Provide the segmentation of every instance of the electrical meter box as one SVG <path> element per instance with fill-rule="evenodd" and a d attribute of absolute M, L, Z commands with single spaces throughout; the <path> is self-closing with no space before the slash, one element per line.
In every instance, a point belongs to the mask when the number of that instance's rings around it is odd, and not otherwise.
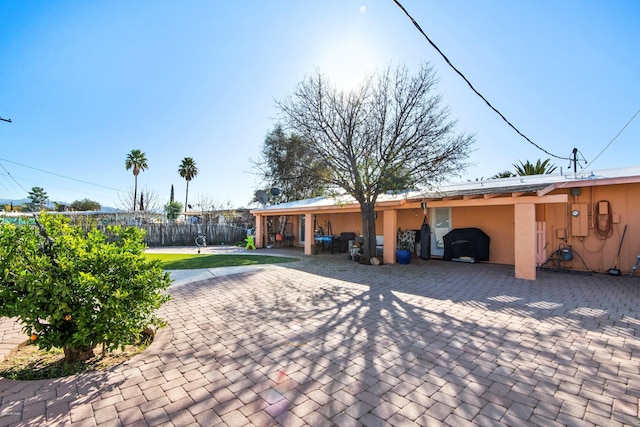
<path fill-rule="evenodd" d="M 588 237 L 588 209 L 587 204 L 572 204 L 570 213 L 571 217 L 571 232 L 573 237 Z"/>

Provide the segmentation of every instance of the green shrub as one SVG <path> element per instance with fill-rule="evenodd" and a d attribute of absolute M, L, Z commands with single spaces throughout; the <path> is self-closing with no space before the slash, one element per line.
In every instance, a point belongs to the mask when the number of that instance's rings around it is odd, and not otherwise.
<path fill-rule="evenodd" d="M 70 225 L 67 219 L 59 215 L 42 214 L 39 218 L 39 227 L 33 226 L 0 225 L 0 316 L 18 317 L 26 333 L 43 348 L 57 347 L 64 349 L 66 361 L 71 361 L 91 357 L 96 346 L 102 344 L 108 351 L 132 343 L 145 329 L 162 326 L 164 322 L 154 313 L 169 298 L 164 291 L 170 284 L 169 274 L 163 272 L 158 261 L 148 260 L 143 253 L 145 246 L 143 242 L 144 232 L 136 228 L 108 227 L 106 234 L 96 229 L 84 233 L 80 227 Z"/>
<path fill-rule="evenodd" d="M 176 201 L 172 201 L 168 203 L 168 204 L 164 206 L 164 212 L 166 213 L 167 219 L 172 220 L 174 220 L 178 218 L 182 212 L 183 206 L 180 202 Z"/>

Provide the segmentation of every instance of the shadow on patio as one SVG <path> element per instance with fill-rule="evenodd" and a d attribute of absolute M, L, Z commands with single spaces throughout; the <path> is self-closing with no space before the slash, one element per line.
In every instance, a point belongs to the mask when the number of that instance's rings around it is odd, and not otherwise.
<path fill-rule="evenodd" d="M 267 272 L 232 276 L 182 287 L 173 295 L 177 305 L 197 306 L 215 296 L 207 319 L 186 328 L 186 338 L 202 347 L 193 363 L 209 379 L 217 416 L 224 417 L 232 407 L 257 425 L 277 422 L 283 425 L 300 423 L 345 425 L 414 422 L 422 425 L 441 421 L 452 426 L 463 422 L 512 424 L 526 422 L 534 424 L 589 422 L 596 424 L 604 422 L 632 423 L 637 420 L 637 393 L 629 386 L 637 376 L 638 342 L 634 340 L 640 323 L 637 318 L 640 291 L 636 281 L 605 276 L 577 277 L 542 272 L 537 282 L 514 280 L 512 267 L 483 264 L 457 264 L 438 261 L 417 261 L 410 265 L 362 266 L 336 256 L 305 257 L 298 263 L 276 267 Z"/>

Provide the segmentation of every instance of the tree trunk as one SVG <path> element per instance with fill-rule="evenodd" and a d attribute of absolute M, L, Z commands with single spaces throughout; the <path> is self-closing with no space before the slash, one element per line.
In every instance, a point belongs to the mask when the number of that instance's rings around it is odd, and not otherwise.
<path fill-rule="evenodd" d="M 187 179 L 186 184 L 186 189 L 185 200 L 185 204 L 184 208 L 185 212 L 187 212 L 188 202 L 188 192 L 189 182 Z"/>
<path fill-rule="evenodd" d="M 63 347 L 65 357 L 65 361 L 69 363 L 70 362 L 82 361 L 87 360 L 95 356 L 93 349 L 89 347 L 80 349 L 77 348 Z"/>
<path fill-rule="evenodd" d="M 370 259 L 376 255 L 376 238 L 375 215 L 375 202 L 361 202 L 360 205 L 362 221 L 363 237 L 363 255 L 361 258 L 361 263 L 370 264 Z"/>
<path fill-rule="evenodd" d="M 134 213 L 136 211 L 137 193 L 137 174 L 134 174 L 134 190 L 133 205 L 133 209 Z"/>

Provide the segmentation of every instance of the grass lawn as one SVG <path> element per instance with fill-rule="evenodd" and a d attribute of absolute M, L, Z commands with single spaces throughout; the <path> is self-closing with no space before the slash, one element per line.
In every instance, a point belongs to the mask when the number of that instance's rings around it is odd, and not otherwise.
<path fill-rule="evenodd" d="M 263 264 L 270 264 L 290 262 L 299 260 L 298 258 L 261 255 L 221 254 L 166 254 L 146 253 L 145 256 L 149 259 L 160 259 L 163 270 L 179 270 L 239 266 L 243 266 Z"/>

